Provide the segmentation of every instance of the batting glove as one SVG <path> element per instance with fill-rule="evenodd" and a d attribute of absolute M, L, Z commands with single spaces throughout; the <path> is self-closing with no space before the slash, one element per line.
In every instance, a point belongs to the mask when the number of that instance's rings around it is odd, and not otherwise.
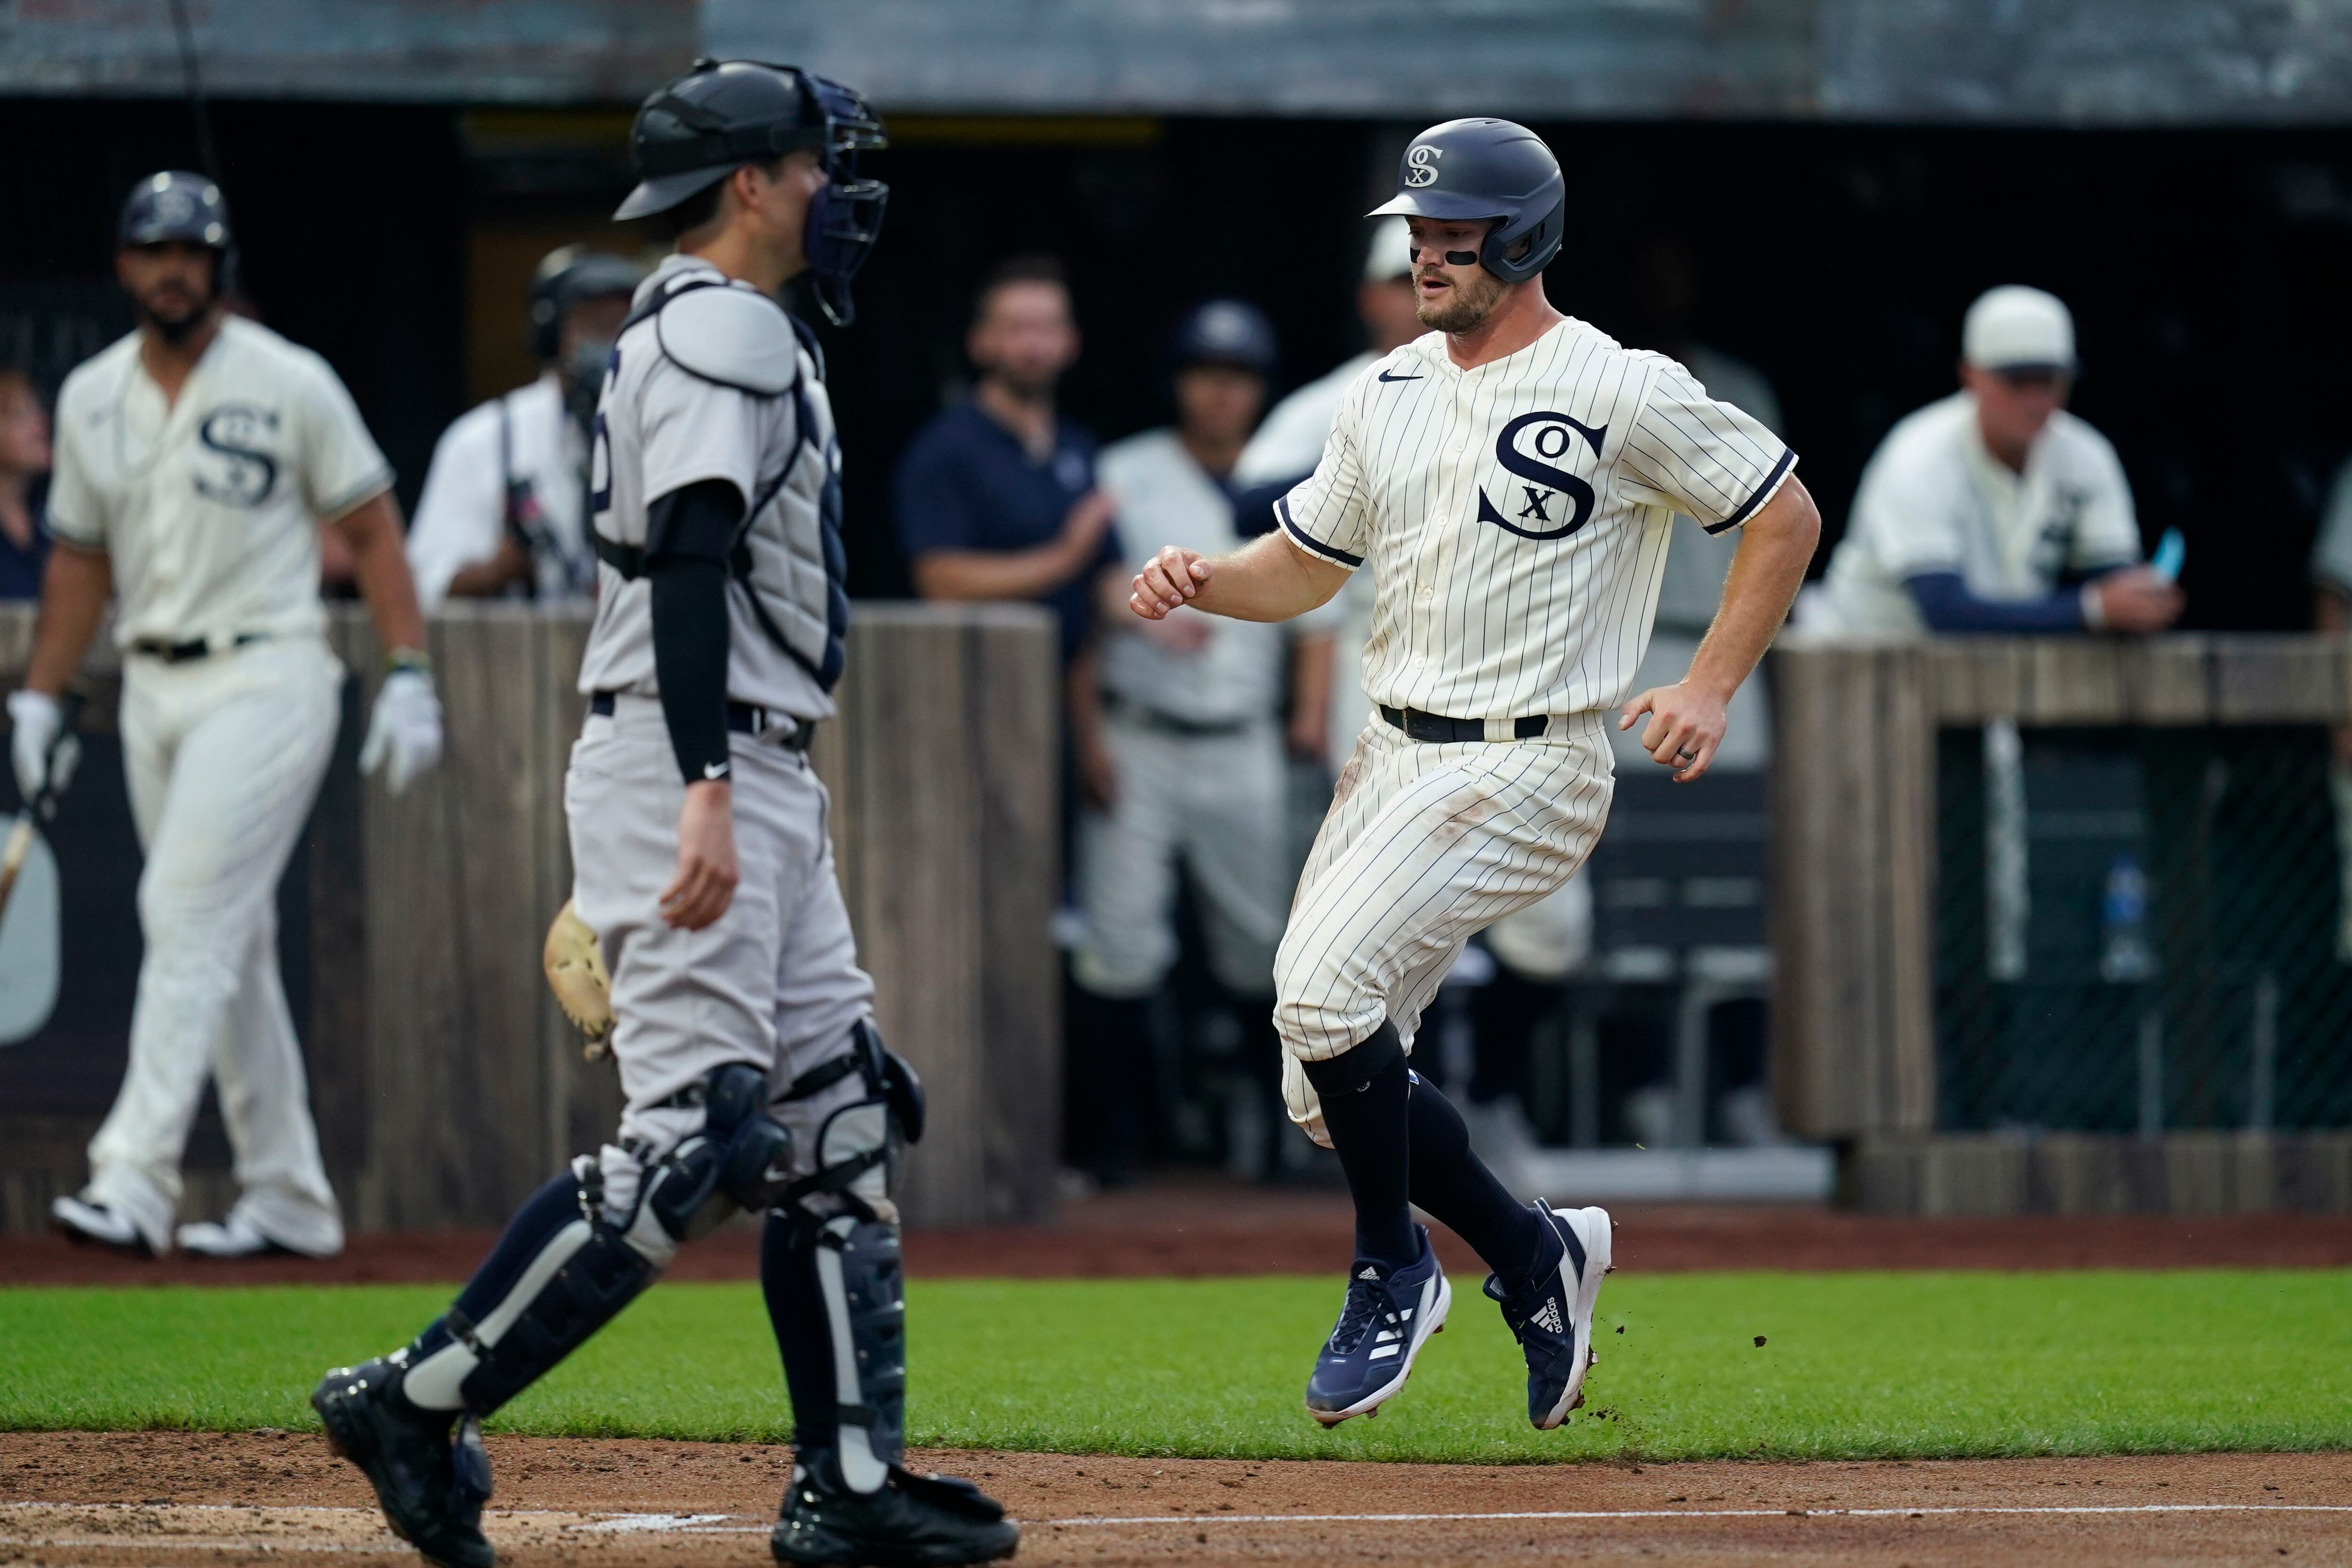
<path fill-rule="evenodd" d="M 438 760 L 443 747 L 441 708 L 428 672 L 418 668 L 400 668 L 386 675 L 379 691 L 360 758 L 362 773 L 372 775 L 383 767 L 388 789 L 396 796 Z"/>
<path fill-rule="evenodd" d="M 25 688 L 8 695 L 6 708 L 12 727 L 11 757 L 21 801 L 29 807 L 47 790 L 51 796 L 62 796 L 70 782 L 81 754 L 79 737 L 63 733 L 63 716 L 58 700 L 47 694 Z"/>

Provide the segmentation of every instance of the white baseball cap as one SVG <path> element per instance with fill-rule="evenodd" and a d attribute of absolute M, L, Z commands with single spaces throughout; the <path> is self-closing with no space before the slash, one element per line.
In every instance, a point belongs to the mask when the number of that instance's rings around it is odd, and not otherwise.
<path fill-rule="evenodd" d="M 1411 239 L 1409 225 L 1405 216 L 1392 215 L 1383 219 L 1373 232 L 1367 250 L 1363 276 L 1365 283 L 1380 283 L 1412 275 L 1412 264 L 1410 259 Z"/>
<path fill-rule="evenodd" d="M 1963 358 L 1971 367 L 1989 371 L 2042 369 L 2073 371 L 2076 367 L 2074 325 L 2068 308 L 2053 295 L 2034 287 L 2012 285 L 1992 287 L 1979 298 L 1967 311 L 1963 327 Z"/>

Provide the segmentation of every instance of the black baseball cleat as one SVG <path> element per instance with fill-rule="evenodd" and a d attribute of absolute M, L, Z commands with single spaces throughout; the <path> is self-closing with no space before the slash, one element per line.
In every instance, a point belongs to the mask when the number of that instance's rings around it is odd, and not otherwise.
<path fill-rule="evenodd" d="M 1542 1233 L 1534 1268 L 1526 1279 L 1507 1289 L 1496 1275 L 1488 1275 L 1484 1291 L 1498 1303 L 1507 1322 L 1521 1344 L 1528 1371 L 1528 1419 L 1540 1430 L 1555 1429 L 1583 1400 L 1584 1375 L 1598 1358 L 1591 1347 L 1593 1312 L 1602 1279 L 1612 1268 L 1612 1221 L 1601 1207 L 1555 1210 L 1540 1200 L 1533 1205 Z"/>
<path fill-rule="evenodd" d="M 420 1409 L 400 1394 L 406 1351 L 362 1364 L 331 1371 L 310 1396 L 333 1452 L 360 1468 L 371 1481 L 390 1528 L 430 1562 L 445 1568 L 491 1568 L 496 1554 L 478 1526 L 482 1507 L 492 1492 L 489 1467 L 476 1422 L 452 1412 Z"/>
<path fill-rule="evenodd" d="M 919 1477 L 893 1464 L 883 1485 L 873 1493 L 856 1493 L 843 1481 L 835 1452 L 820 1448 L 797 1461 L 770 1545 L 778 1563 L 810 1565 L 868 1565 L 872 1568 L 950 1568 L 1012 1557 L 1019 1544 L 1019 1531 L 998 1504 L 969 1481 L 934 1475 Z"/>

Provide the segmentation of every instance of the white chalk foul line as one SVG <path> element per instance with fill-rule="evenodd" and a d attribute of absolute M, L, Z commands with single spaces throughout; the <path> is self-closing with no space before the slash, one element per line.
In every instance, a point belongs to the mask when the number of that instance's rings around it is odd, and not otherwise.
<path fill-rule="evenodd" d="M 1207 1523 L 1466 1522 L 1548 1521 L 1581 1521 L 1656 1519 L 1873 1518 L 1975 1515 L 2089 1515 L 2218 1512 L 2352 1513 L 2352 1506 L 2244 1503 L 2158 1503 L 2139 1505 L 2063 1505 L 2043 1506 L 1962 1505 L 1854 1509 L 1801 1509 L 1552 1511 L 1269 1515 L 1215 1512 L 1194 1515 L 1082 1517 L 1022 1522 L 1045 1527 L 1193 1525 Z"/>

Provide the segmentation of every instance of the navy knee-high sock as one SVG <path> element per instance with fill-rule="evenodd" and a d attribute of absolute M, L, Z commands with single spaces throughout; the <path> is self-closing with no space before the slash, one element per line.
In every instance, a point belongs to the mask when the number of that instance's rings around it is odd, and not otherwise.
<path fill-rule="evenodd" d="M 1466 1127 L 1458 1111 L 1435 1086 L 1415 1076 L 1411 1084 L 1407 1113 L 1410 1141 L 1411 1201 L 1456 1232 L 1506 1282 L 1517 1283 L 1533 1266 L 1539 1241 L 1539 1222 L 1530 1207 L 1520 1205 L 1472 1150 Z"/>
<path fill-rule="evenodd" d="M 1392 1025 L 1384 1021 L 1368 1040 L 1337 1057 L 1301 1064 L 1320 1102 L 1324 1124 L 1347 1176 L 1355 1208 L 1357 1256 L 1390 1269 L 1409 1265 L 1420 1256 L 1408 1197 L 1411 1148 L 1408 1126 L 1410 1075 L 1399 1038 Z"/>

